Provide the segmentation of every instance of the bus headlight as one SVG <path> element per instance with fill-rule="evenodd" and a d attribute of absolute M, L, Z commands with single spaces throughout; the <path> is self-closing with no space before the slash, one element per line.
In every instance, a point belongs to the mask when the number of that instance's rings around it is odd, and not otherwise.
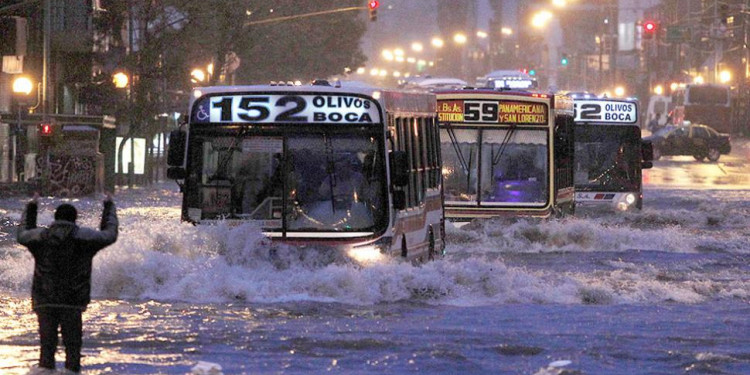
<path fill-rule="evenodd" d="M 628 206 L 634 204 L 636 200 L 636 197 L 633 195 L 635 194 L 627 194 L 625 198 L 625 200 Z"/>
<path fill-rule="evenodd" d="M 636 198 L 634 194 L 630 193 L 626 195 L 619 202 L 618 201 L 616 206 L 618 210 L 622 211 L 626 211 L 627 210 L 636 202 Z"/>
<path fill-rule="evenodd" d="M 357 262 L 361 264 L 365 264 L 378 263 L 384 259 L 384 255 L 377 246 L 368 245 L 366 246 L 352 248 L 348 250 L 348 256 Z"/>
<path fill-rule="evenodd" d="M 366 245 L 353 247 L 347 251 L 347 255 L 352 259 L 361 264 L 369 264 L 382 262 L 385 258 L 387 251 L 390 246 L 393 237 L 383 237 L 372 243 Z"/>

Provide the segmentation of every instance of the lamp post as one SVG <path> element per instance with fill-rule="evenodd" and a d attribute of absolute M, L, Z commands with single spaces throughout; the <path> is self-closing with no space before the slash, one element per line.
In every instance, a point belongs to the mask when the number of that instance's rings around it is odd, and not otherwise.
<path fill-rule="evenodd" d="M 8 182 L 13 182 L 15 177 L 15 181 L 20 181 L 24 180 L 23 164 L 19 156 L 24 154 L 24 147 L 19 147 L 23 144 L 19 138 L 23 133 L 22 116 L 22 110 L 24 106 L 28 104 L 27 100 L 35 86 L 30 78 L 22 75 L 15 78 L 12 84 L 12 90 L 16 99 L 17 113 L 17 123 L 8 140 L 8 148 L 9 152 L 8 165 Z"/>
<path fill-rule="evenodd" d="M 531 26 L 544 32 L 544 40 L 546 44 L 546 64 L 544 61 L 544 57 L 542 57 L 542 65 L 548 65 L 548 86 L 551 90 L 556 91 L 558 83 L 558 65 L 560 61 L 558 58 L 559 49 L 562 44 L 562 32 L 559 20 L 552 12 L 545 10 L 541 10 L 532 15 Z"/>

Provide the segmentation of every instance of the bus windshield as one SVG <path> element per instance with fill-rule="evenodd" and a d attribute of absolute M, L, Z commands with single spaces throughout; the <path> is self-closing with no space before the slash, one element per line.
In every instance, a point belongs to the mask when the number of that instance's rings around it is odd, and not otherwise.
<path fill-rule="evenodd" d="M 191 163 L 199 165 L 200 176 L 186 182 L 198 185 L 186 190 L 199 192 L 191 201 L 187 209 L 197 206 L 201 211 L 201 219 L 246 219 L 260 222 L 265 230 L 277 231 L 326 232 L 375 232 L 385 226 L 388 212 L 385 194 L 385 165 L 378 137 L 362 132 L 316 132 L 276 133 L 272 135 L 242 134 L 213 136 L 197 131 L 191 154 Z"/>
<path fill-rule="evenodd" d="M 547 204 L 548 199 L 548 151 L 547 132 L 543 130 L 521 130 L 513 128 L 497 129 L 467 129 L 443 128 L 441 132 L 445 194 L 446 203 L 493 206 L 502 205 L 525 205 L 534 206 Z"/>
<path fill-rule="evenodd" d="M 574 180 L 576 189 L 583 191 L 635 191 L 639 189 L 641 178 L 640 165 L 641 161 L 640 138 L 640 133 L 638 128 L 634 126 L 608 125 L 577 125 L 575 135 L 575 167 Z"/>

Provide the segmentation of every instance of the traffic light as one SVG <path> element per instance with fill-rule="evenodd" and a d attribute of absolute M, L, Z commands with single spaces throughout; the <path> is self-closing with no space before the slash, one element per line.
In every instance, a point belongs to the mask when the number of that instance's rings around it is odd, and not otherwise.
<path fill-rule="evenodd" d="M 652 39 L 656 33 L 658 28 L 658 25 L 653 21 L 645 21 L 642 25 L 643 29 L 641 30 L 643 31 L 642 36 L 643 39 Z"/>
<path fill-rule="evenodd" d="M 367 4 L 369 15 L 369 20 L 373 22 L 377 20 L 377 11 L 379 7 L 380 4 L 378 0 L 368 0 L 368 4 Z"/>
<path fill-rule="evenodd" d="M 39 124 L 39 133 L 40 135 L 45 137 L 49 137 L 53 135 L 53 128 L 51 124 L 49 123 L 43 123 Z"/>
<path fill-rule="evenodd" d="M 567 54 L 563 53 L 561 58 L 560 63 L 563 66 L 567 66 L 569 62 L 569 59 Z"/>

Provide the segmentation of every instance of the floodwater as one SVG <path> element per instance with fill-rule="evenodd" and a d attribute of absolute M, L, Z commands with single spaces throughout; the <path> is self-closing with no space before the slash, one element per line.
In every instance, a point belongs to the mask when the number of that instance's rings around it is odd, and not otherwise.
<path fill-rule="evenodd" d="M 179 194 L 173 182 L 140 189 L 121 189 L 115 196 L 121 222 L 120 240 L 94 258 L 93 302 L 84 315 L 84 374 L 188 374 L 200 360 L 220 364 L 225 374 L 586 374 L 749 374 L 750 366 L 750 186 L 671 188 L 669 182 L 646 185 L 643 212 L 627 213 L 591 212 L 560 220 L 490 220 L 448 230 L 448 246 L 445 258 L 419 266 L 392 261 L 360 267 L 309 249 L 280 248 L 276 257 L 268 257 L 268 244 L 254 227 L 197 227 L 179 222 Z M 25 374 L 38 358 L 36 322 L 29 300 L 33 261 L 27 251 L 15 242 L 13 225 L 19 220 L 25 199 L 0 199 L 0 355 L 0 374 Z M 97 226 L 100 213 L 100 201 L 84 198 L 71 201 L 79 208 L 81 225 Z M 48 224 L 60 199 L 42 199 L 39 224 Z M 658 161 L 652 176 L 676 167 L 680 159 Z M 58 352 L 58 367 L 62 367 L 63 351 Z"/>

